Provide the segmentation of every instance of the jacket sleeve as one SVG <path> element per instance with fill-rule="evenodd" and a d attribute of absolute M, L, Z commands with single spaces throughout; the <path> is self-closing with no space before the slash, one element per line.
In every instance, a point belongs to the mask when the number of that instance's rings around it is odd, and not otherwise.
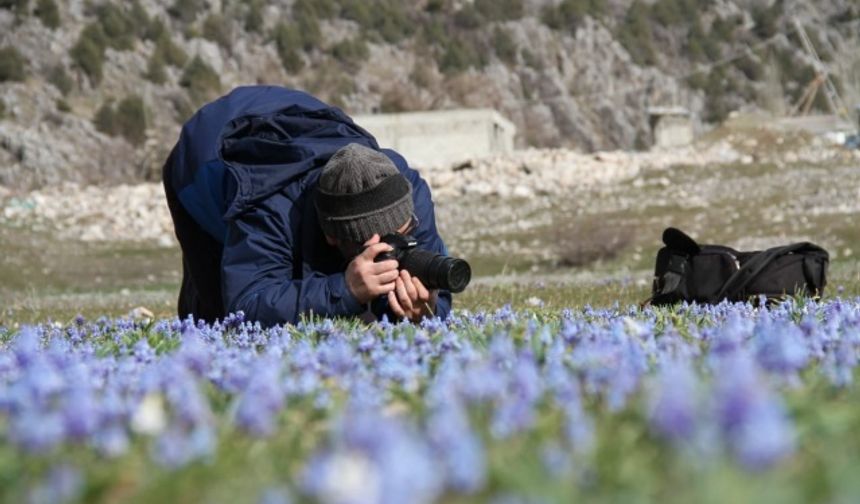
<path fill-rule="evenodd" d="M 389 149 L 383 149 L 382 152 L 389 156 L 402 172 L 410 181 L 413 187 L 414 212 L 419 222 L 418 229 L 411 234 L 417 239 L 419 248 L 437 253 L 445 256 L 449 255 L 447 248 L 438 232 L 435 221 L 435 210 L 429 186 L 416 170 L 409 168 L 404 158 L 394 151 Z M 435 315 L 442 319 L 446 319 L 450 313 L 452 305 L 452 294 L 446 290 L 439 290 Z M 381 306 L 373 311 L 377 313 L 384 312 L 390 318 L 394 317 L 388 306 L 386 298 Z"/>
<path fill-rule="evenodd" d="M 222 260 L 222 287 L 224 307 L 227 313 L 242 310 L 249 320 L 255 320 L 266 326 L 297 322 L 301 314 L 315 314 L 325 316 L 349 316 L 361 313 L 364 309 L 349 291 L 343 273 L 328 275 L 317 273 L 299 280 L 293 279 L 293 251 L 294 241 L 289 224 L 283 216 L 290 212 L 276 212 L 264 204 L 243 214 L 238 218 L 229 222 Z"/>

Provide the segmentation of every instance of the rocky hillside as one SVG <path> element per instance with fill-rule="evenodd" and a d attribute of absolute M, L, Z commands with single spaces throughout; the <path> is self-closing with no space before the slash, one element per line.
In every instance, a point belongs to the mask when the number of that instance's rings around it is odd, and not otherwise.
<path fill-rule="evenodd" d="M 860 9 L 855 0 L 655 0 L 285 0 L 275 2 L 224 0 L 0 0 L 0 184 L 11 189 L 26 189 L 63 182 L 94 183 L 156 179 L 159 167 L 177 137 L 180 125 L 201 104 L 236 85 L 258 83 L 281 84 L 305 89 L 353 114 L 463 107 L 496 107 L 517 124 L 519 146 L 574 148 L 583 151 L 643 148 L 650 144 L 646 111 L 649 106 L 684 105 L 705 125 L 719 122 L 733 109 L 764 108 L 779 112 L 797 99 L 815 72 L 792 27 L 792 18 L 801 19 L 818 51 L 837 76 L 837 85 L 850 104 L 856 102 L 860 85 Z"/>

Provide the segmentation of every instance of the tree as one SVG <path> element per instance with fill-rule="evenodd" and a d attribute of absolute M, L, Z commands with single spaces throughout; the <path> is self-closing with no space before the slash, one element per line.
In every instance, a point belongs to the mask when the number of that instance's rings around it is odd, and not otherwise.
<path fill-rule="evenodd" d="M 316 19 L 326 19 L 334 17 L 338 12 L 338 4 L 333 0 L 296 0 L 293 5 L 292 10 L 294 18 L 303 15 Z"/>
<path fill-rule="evenodd" d="M 230 23 L 225 17 L 218 14 L 210 14 L 204 21 L 202 31 L 203 37 L 216 43 L 224 49 L 230 49 L 233 42 L 232 31 L 232 27 Z"/>
<path fill-rule="evenodd" d="M 135 27 L 135 33 L 138 38 L 146 38 L 151 29 L 152 19 L 139 0 L 133 0 L 131 3 L 129 15 L 130 19 L 132 20 Z"/>
<path fill-rule="evenodd" d="M 606 8 L 604 0 L 562 0 L 559 4 L 555 5 L 551 4 L 547 4 L 542 11 L 541 18 L 543 23 L 552 29 L 557 30 L 566 30 L 574 34 L 582 24 L 587 16 L 597 18 L 604 15 Z"/>
<path fill-rule="evenodd" d="M 55 29 L 59 27 L 61 23 L 60 13 L 57 5 L 54 0 L 38 0 L 35 12 L 35 14 L 46 27 L 51 29 Z"/>
<path fill-rule="evenodd" d="M 0 82 L 11 81 L 23 81 L 26 76 L 26 63 L 23 57 L 15 47 L 11 46 L 0 48 Z"/>
<path fill-rule="evenodd" d="M 493 36 L 493 47 L 496 54 L 500 60 L 508 64 L 515 64 L 518 50 L 517 45 L 507 30 L 499 26 L 494 29 Z"/>
<path fill-rule="evenodd" d="M 152 82 L 156 84 L 162 84 L 166 82 L 167 76 L 165 65 L 163 57 L 155 50 L 148 61 L 145 77 Z"/>
<path fill-rule="evenodd" d="M 97 16 L 103 32 L 106 45 L 118 50 L 131 50 L 134 46 L 137 30 L 135 21 L 122 9 L 111 3 L 107 3 L 100 5 L 97 9 Z"/>
<path fill-rule="evenodd" d="M 465 4 L 454 16 L 454 22 L 457 27 L 467 30 L 474 30 L 479 28 L 483 25 L 484 20 L 480 12 L 471 4 Z"/>
<path fill-rule="evenodd" d="M 18 23 L 27 15 L 29 6 L 29 0 L 0 0 L 0 8 L 8 9 L 14 12 L 15 16 L 16 23 Z"/>
<path fill-rule="evenodd" d="M 769 7 L 762 5 L 755 5 L 752 10 L 752 17 L 755 24 L 753 31 L 760 39 L 767 39 L 775 35 L 778 30 L 778 22 L 782 12 L 782 5 L 779 0 Z"/>
<path fill-rule="evenodd" d="M 107 135 L 114 136 L 117 131 L 115 114 L 112 100 L 108 100 L 102 104 L 100 108 L 97 110 L 93 120 L 95 126 L 97 130 Z"/>
<path fill-rule="evenodd" d="M 205 11 L 205 4 L 204 0 L 176 0 L 171 7 L 169 7 L 167 11 L 170 16 L 175 18 L 184 23 L 189 23 L 195 20 L 198 14 Z"/>
<path fill-rule="evenodd" d="M 321 30 L 318 19 L 305 11 L 300 11 L 295 18 L 295 22 L 298 38 L 300 40 L 301 48 L 306 51 L 310 51 L 320 46 L 323 39 Z"/>
<path fill-rule="evenodd" d="M 369 55 L 369 50 L 367 45 L 362 39 L 356 38 L 351 39 L 346 39 L 333 46 L 331 50 L 332 56 L 342 63 L 351 68 L 357 68 L 359 63 L 367 59 Z"/>
<path fill-rule="evenodd" d="M 298 51 L 302 44 L 301 36 L 295 25 L 280 23 L 274 30 L 273 36 L 278 54 L 284 67 L 288 72 L 293 73 L 299 72 L 303 67 L 304 63 Z"/>
<path fill-rule="evenodd" d="M 447 74 L 455 74 L 466 70 L 469 68 L 481 66 L 482 62 L 480 56 L 475 49 L 475 45 L 463 39 L 452 39 L 447 45 L 439 63 L 440 70 Z"/>
<path fill-rule="evenodd" d="M 354 21 L 360 25 L 363 29 L 371 29 L 373 26 L 373 16 L 371 3 L 365 0 L 341 0 L 341 16 L 342 18 Z"/>
<path fill-rule="evenodd" d="M 619 25 L 619 30 L 616 35 L 619 40 L 631 56 L 634 62 L 640 65 L 654 65 L 656 61 L 656 55 L 653 45 L 653 36 L 648 15 L 647 6 L 639 0 L 635 0 L 629 8 L 623 20 Z"/>
<path fill-rule="evenodd" d="M 146 108 L 142 98 L 137 95 L 132 95 L 123 99 L 118 105 L 114 116 L 116 131 L 133 145 L 140 145 L 146 140 Z"/>
<path fill-rule="evenodd" d="M 652 15 L 655 20 L 662 25 L 667 27 L 679 24 L 684 21 L 684 14 L 679 0 L 657 0 L 652 6 Z"/>
<path fill-rule="evenodd" d="M 158 54 L 165 64 L 176 67 L 182 67 L 187 63 L 188 57 L 184 50 L 175 44 L 167 31 L 163 29 L 156 38 L 155 50 L 153 51 Z"/>
<path fill-rule="evenodd" d="M 74 83 L 62 64 L 58 64 L 51 68 L 48 74 L 48 81 L 58 89 L 64 97 L 72 90 Z"/>
<path fill-rule="evenodd" d="M 192 60 L 186 67 L 180 79 L 179 85 L 187 89 L 192 101 L 199 105 L 208 100 L 215 98 L 215 95 L 220 92 L 221 86 L 220 79 L 215 71 L 198 56 L 195 56 Z"/>
<path fill-rule="evenodd" d="M 747 79 L 754 81 L 761 81 L 764 77 L 764 72 L 759 62 L 753 59 L 749 54 L 735 61 L 735 67 L 743 73 Z"/>
<path fill-rule="evenodd" d="M 244 27 L 246 31 L 256 33 L 261 32 L 265 23 L 263 18 L 261 1 L 257 0 L 251 0 L 247 5 L 247 11 L 244 20 Z"/>
<path fill-rule="evenodd" d="M 510 21 L 522 18 L 524 14 L 523 0 L 475 0 L 474 4 L 477 12 L 484 18 L 493 21 Z"/>
<path fill-rule="evenodd" d="M 412 33 L 413 23 L 409 18 L 402 2 L 398 0 L 378 0 L 371 11 L 373 18 L 373 27 L 378 34 L 387 42 L 391 44 L 396 44 Z"/>
<path fill-rule="evenodd" d="M 82 31 L 77 42 L 70 52 L 73 61 L 88 77 L 92 83 L 97 84 L 101 81 L 103 74 L 104 53 L 106 43 L 104 34 L 99 24 L 93 23 L 85 27 Z"/>

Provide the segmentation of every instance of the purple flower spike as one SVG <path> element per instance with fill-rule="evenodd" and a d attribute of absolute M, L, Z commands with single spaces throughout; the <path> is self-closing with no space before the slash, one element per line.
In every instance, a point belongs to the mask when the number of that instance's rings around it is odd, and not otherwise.
<path fill-rule="evenodd" d="M 236 423 L 246 431 L 257 436 L 268 436 L 273 434 L 277 425 L 277 416 L 283 407 L 285 394 L 280 379 L 280 362 L 271 360 L 263 363 L 258 367 L 247 388 L 240 397 L 236 415 Z"/>
<path fill-rule="evenodd" d="M 340 421 L 332 439 L 333 448 L 315 455 L 304 471 L 303 482 L 304 491 L 321 502 L 329 504 L 396 504 L 407 502 L 420 504 L 434 502 L 440 496 L 443 482 L 434 463 L 431 450 L 424 440 L 406 425 L 391 417 L 381 417 L 372 412 L 354 411 L 346 414 Z"/>
<path fill-rule="evenodd" d="M 13 347 L 14 353 L 19 365 L 24 366 L 28 365 L 38 354 L 41 346 L 40 342 L 41 338 L 38 328 L 31 326 L 23 326 L 14 340 Z"/>
<path fill-rule="evenodd" d="M 67 502 L 73 501 L 79 497 L 83 489 L 84 480 L 82 475 L 78 469 L 67 465 L 60 465 L 51 469 L 44 481 L 40 484 L 30 493 L 28 501 L 31 504 L 61 504 Z"/>
<path fill-rule="evenodd" d="M 695 375 L 687 364 L 679 362 L 674 362 L 662 367 L 653 385 L 650 397 L 650 407 L 649 418 L 651 425 L 659 434 L 673 441 L 682 441 L 689 440 L 693 436 L 696 425 L 698 384 Z"/>
<path fill-rule="evenodd" d="M 770 467 L 793 452 L 794 448 L 794 431 L 782 408 L 781 404 L 774 400 L 767 400 L 757 403 L 750 413 L 750 417 L 735 434 L 735 448 L 739 459 L 747 467 L 754 470 L 762 470 Z"/>
<path fill-rule="evenodd" d="M 64 431 L 62 418 L 58 414 L 41 411 L 29 410 L 16 416 L 9 428 L 9 436 L 13 443 L 30 452 L 43 453 L 52 449 L 63 441 Z"/>

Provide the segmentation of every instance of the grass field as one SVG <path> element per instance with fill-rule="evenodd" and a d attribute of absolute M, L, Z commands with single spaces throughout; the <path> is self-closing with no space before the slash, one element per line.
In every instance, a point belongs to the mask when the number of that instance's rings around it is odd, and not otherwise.
<path fill-rule="evenodd" d="M 814 165 L 770 162 L 764 155 L 778 151 L 771 137 L 751 128 L 741 140 L 756 139 L 763 162 L 645 170 L 637 178 L 593 190 L 517 202 L 488 199 L 437 202 L 439 228 L 454 254 L 467 257 L 477 275 L 468 289 L 455 297 L 455 317 L 448 326 L 363 326 L 350 322 L 311 321 L 280 331 L 265 332 L 233 319 L 215 327 L 197 327 L 172 319 L 180 278 L 180 250 L 139 243 L 90 243 L 59 239 L 25 224 L 0 226 L 0 502 L 493 502 L 857 502 L 860 492 L 855 474 L 860 468 L 858 389 L 853 384 L 860 347 L 860 234 L 855 226 L 860 170 L 850 161 Z M 822 302 L 792 301 L 768 311 L 745 305 L 715 308 L 643 309 L 663 228 L 676 225 L 701 241 L 752 250 L 807 239 L 831 251 L 829 282 Z M 128 320 L 127 313 L 144 306 L 156 320 Z"/>

